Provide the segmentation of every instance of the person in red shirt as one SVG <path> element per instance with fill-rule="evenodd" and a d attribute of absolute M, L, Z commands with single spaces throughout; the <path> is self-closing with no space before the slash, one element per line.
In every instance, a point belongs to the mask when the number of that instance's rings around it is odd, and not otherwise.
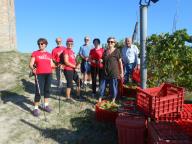
<path fill-rule="evenodd" d="M 77 74 L 76 69 L 79 67 L 76 64 L 75 54 L 72 49 L 73 47 L 73 40 L 72 38 L 68 38 L 66 42 L 66 46 L 67 46 L 65 50 L 63 51 L 65 67 L 64 68 L 64 74 L 67 82 L 67 86 L 66 93 L 67 101 L 72 102 L 74 102 L 74 100 L 75 99 L 71 98 L 70 93 L 71 93 L 71 89 L 73 86 L 73 79 L 76 82 L 77 86 L 77 96 L 81 97 L 80 96 L 80 80 Z"/>
<path fill-rule="evenodd" d="M 42 95 L 44 95 L 44 105 L 42 108 L 46 111 L 50 113 L 51 111 L 51 109 L 49 105 L 48 104 L 48 99 L 50 95 L 50 91 L 52 75 L 52 67 L 54 67 L 54 63 L 53 63 L 51 54 L 45 50 L 47 46 L 48 43 L 46 39 L 44 38 L 39 38 L 37 42 L 38 46 L 39 46 L 39 50 L 35 51 L 32 53 L 29 66 L 32 71 L 37 79 L 35 82 L 36 84 L 36 89 L 34 101 L 34 106 L 33 115 L 37 117 L 38 117 L 40 113 L 39 110 L 39 103 Z"/>
<path fill-rule="evenodd" d="M 64 64 L 62 64 L 60 58 L 63 53 L 63 52 L 65 48 L 66 47 L 62 46 L 62 38 L 58 37 L 57 39 L 56 37 L 56 42 L 57 46 L 52 50 L 52 57 L 54 64 L 55 62 L 56 68 L 56 77 L 58 84 L 58 85 L 56 86 L 61 87 L 61 69 L 63 69 Z"/>
<path fill-rule="evenodd" d="M 97 74 L 99 78 L 99 84 L 101 79 L 103 68 L 103 62 L 102 64 L 103 60 L 102 59 L 104 51 L 104 48 L 101 48 L 100 45 L 100 39 L 96 38 L 93 41 L 94 46 L 93 50 L 92 48 L 89 55 L 89 59 L 91 63 L 91 69 L 92 85 L 92 97 L 95 97 L 96 93 L 96 89 L 97 85 L 96 86 L 97 78 Z"/>

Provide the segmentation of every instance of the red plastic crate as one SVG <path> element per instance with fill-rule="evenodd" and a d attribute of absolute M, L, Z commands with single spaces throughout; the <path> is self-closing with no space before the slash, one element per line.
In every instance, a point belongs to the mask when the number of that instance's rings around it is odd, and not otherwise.
<path fill-rule="evenodd" d="M 140 76 L 140 69 L 134 69 L 132 75 L 132 79 L 138 83 L 142 82 L 141 81 Z"/>
<path fill-rule="evenodd" d="M 136 98 L 137 94 L 137 89 L 134 85 L 134 87 L 129 86 L 131 87 L 127 87 L 126 85 L 123 85 L 122 92 L 122 96 L 128 97 L 132 97 Z"/>
<path fill-rule="evenodd" d="M 118 138 L 119 144 L 143 144 L 145 143 L 146 131 L 146 121 L 145 117 L 144 117 L 140 115 L 136 115 L 138 116 L 131 114 L 131 115 L 128 113 L 120 113 L 116 120 L 116 126 L 118 130 Z"/>
<path fill-rule="evenodd" d="M 184 99 L 184 89 L 170 84 L 162 84 L 160 87 L 150 88 L 145 89 L 137 88 L 138 89 L 137 96 L 137 104 L 138 108 L 145 112 L 145 114 L 155 119 L 159 119 L 160 116 L 167 114 L 176 112 L 178 113 L 182 111 Z"/>
<path fill-rule="evenodd" d="M 96 104 L 95 107 L 96 120 L 98 121 L 105 122 L 111 122 L 115 123 L 115 121 L 118 115 L 118 112 L 115 112 L 103 109 L 100 107 L 101 104 L 106 102 L 108 101 L 104 100 L 101 102 Z"/>
<path fill-rule="evenodd" d="M 191 143 L 192 141 L 192 120 L 180 120 L 176 121 L 176 122 L 181 129 L 190 137 Z"/>
<path fill-rule="evenodd" d="M 161 116 L 157 119 L 155 120 L 158 121 L 170 121 L 181 120 L 185 120 L 192 119 L 192 104 L 183 104 L 183 109 L 179 114 L 178 112 L 166 114 Z"/>
<path fill-rule="evenodd" d="M 121 96 L 119 97 L 123 96 L 123 79 L 119 79 L 118 82 L 118 96 Z"/>
<path fill-rule="evenodd" d="M 192 142 L 190 139 L 190 137 L 184 133 L 184 131 L 176 124 L 178 123 L 172 122 L 159 122 L 161 123 L 150 122 L 148 125 L 148 144 L 191 144 Z"/>

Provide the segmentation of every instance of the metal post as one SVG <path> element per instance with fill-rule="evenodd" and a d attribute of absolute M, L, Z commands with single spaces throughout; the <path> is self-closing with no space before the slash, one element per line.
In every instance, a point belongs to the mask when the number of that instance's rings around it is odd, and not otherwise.
<path fill-rule="evenodd" d="M 147 70 L 146 55 L 146 46 L 147 30 L 147 13 L 148 5 L 140 5 L 140 37 L 141 53 L 141 76 L 140 74 L 141 80 L 141 88 L 145 89 L 146 88 L 147 76 Z"/>

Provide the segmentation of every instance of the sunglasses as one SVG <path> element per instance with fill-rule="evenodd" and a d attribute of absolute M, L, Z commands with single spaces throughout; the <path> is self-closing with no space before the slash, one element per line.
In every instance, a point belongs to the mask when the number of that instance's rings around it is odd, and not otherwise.
<path fill-rule="evenodd" d="M 115 41 L 108 41 L 108 43 L 115 43 Z"/>
<path fill-rule="evenodd" d="M 38 43 L 38 45 L 44 45 L 44 43 Z"/>

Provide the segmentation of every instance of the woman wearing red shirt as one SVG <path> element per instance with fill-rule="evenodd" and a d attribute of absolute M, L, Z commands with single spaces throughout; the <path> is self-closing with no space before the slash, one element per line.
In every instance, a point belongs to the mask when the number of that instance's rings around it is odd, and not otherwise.
<path fill-rule="evenodd" d="M 35 51 L 32 53 L 30 62 L 29 66 L 37 78 L 36 85 L 36 89 L 34 101 L 35 102 L 34 105 L 33 115 L 37 117 L 38 117 L 40 113 L 38 107 L 39 107 L 39 103 L 42 95 L 44 95 L 44 104 L 43 109 L 48 112 L 50 113 L 51 111 L 51 109 L 48 104 L 48 99 L 50 95 L 50 90 L 52 74 L 52 68 L 54 65 L 53 63 L 51 54 L 44 49 L 46 48 L 48 43 L 46 39 L 42 38 L 41 38 L 39 39 L 38 39 L 37 43 L 39 47 L 39 50 Z M 40 90 L 40 94 L 39 92 Z"/>
<path fill-rule="evenodd" d="M 72 49 L 73 47 L 73 40 L 72 38 L 68 38 L 66 42 L 66 44 L 67 48 L 65 49 L 63 53 L 64 57 L 64 61 L 65 65 L 64 70 L 64 74 L 66 78 L 67 84 L 66 94 L 67 100 L 72 101 L 70 102 L 74 102 L 73 98 L 71 98 L 70 93 L 71 93 L 71 89 L 73 86 L 73 79 L 76 82 L 77 86 L 77 96 L 80 96 L 80 80 L 77 74 L 76 70 L 77 66 L 76 63 L 75 54 Z"/>
<path fill-rule="evenodd" d="M 91 64 L 91 69 L 92 85 L 92 95 L 94 98 L 96 94 L 96 90 L 97 84 L 96 86 L 97 74 L 99 77 L 99 84 L 101 79 L 103 68 L 103 62 L 102 64 L 103 60 L 102 59 L 104 51 L 104 48 L 101 48 L 100 45 L 100 39 L 96 38 L 93 41 L 94 46 L 95 46 L 90 52 L 89 56 Z"/>

